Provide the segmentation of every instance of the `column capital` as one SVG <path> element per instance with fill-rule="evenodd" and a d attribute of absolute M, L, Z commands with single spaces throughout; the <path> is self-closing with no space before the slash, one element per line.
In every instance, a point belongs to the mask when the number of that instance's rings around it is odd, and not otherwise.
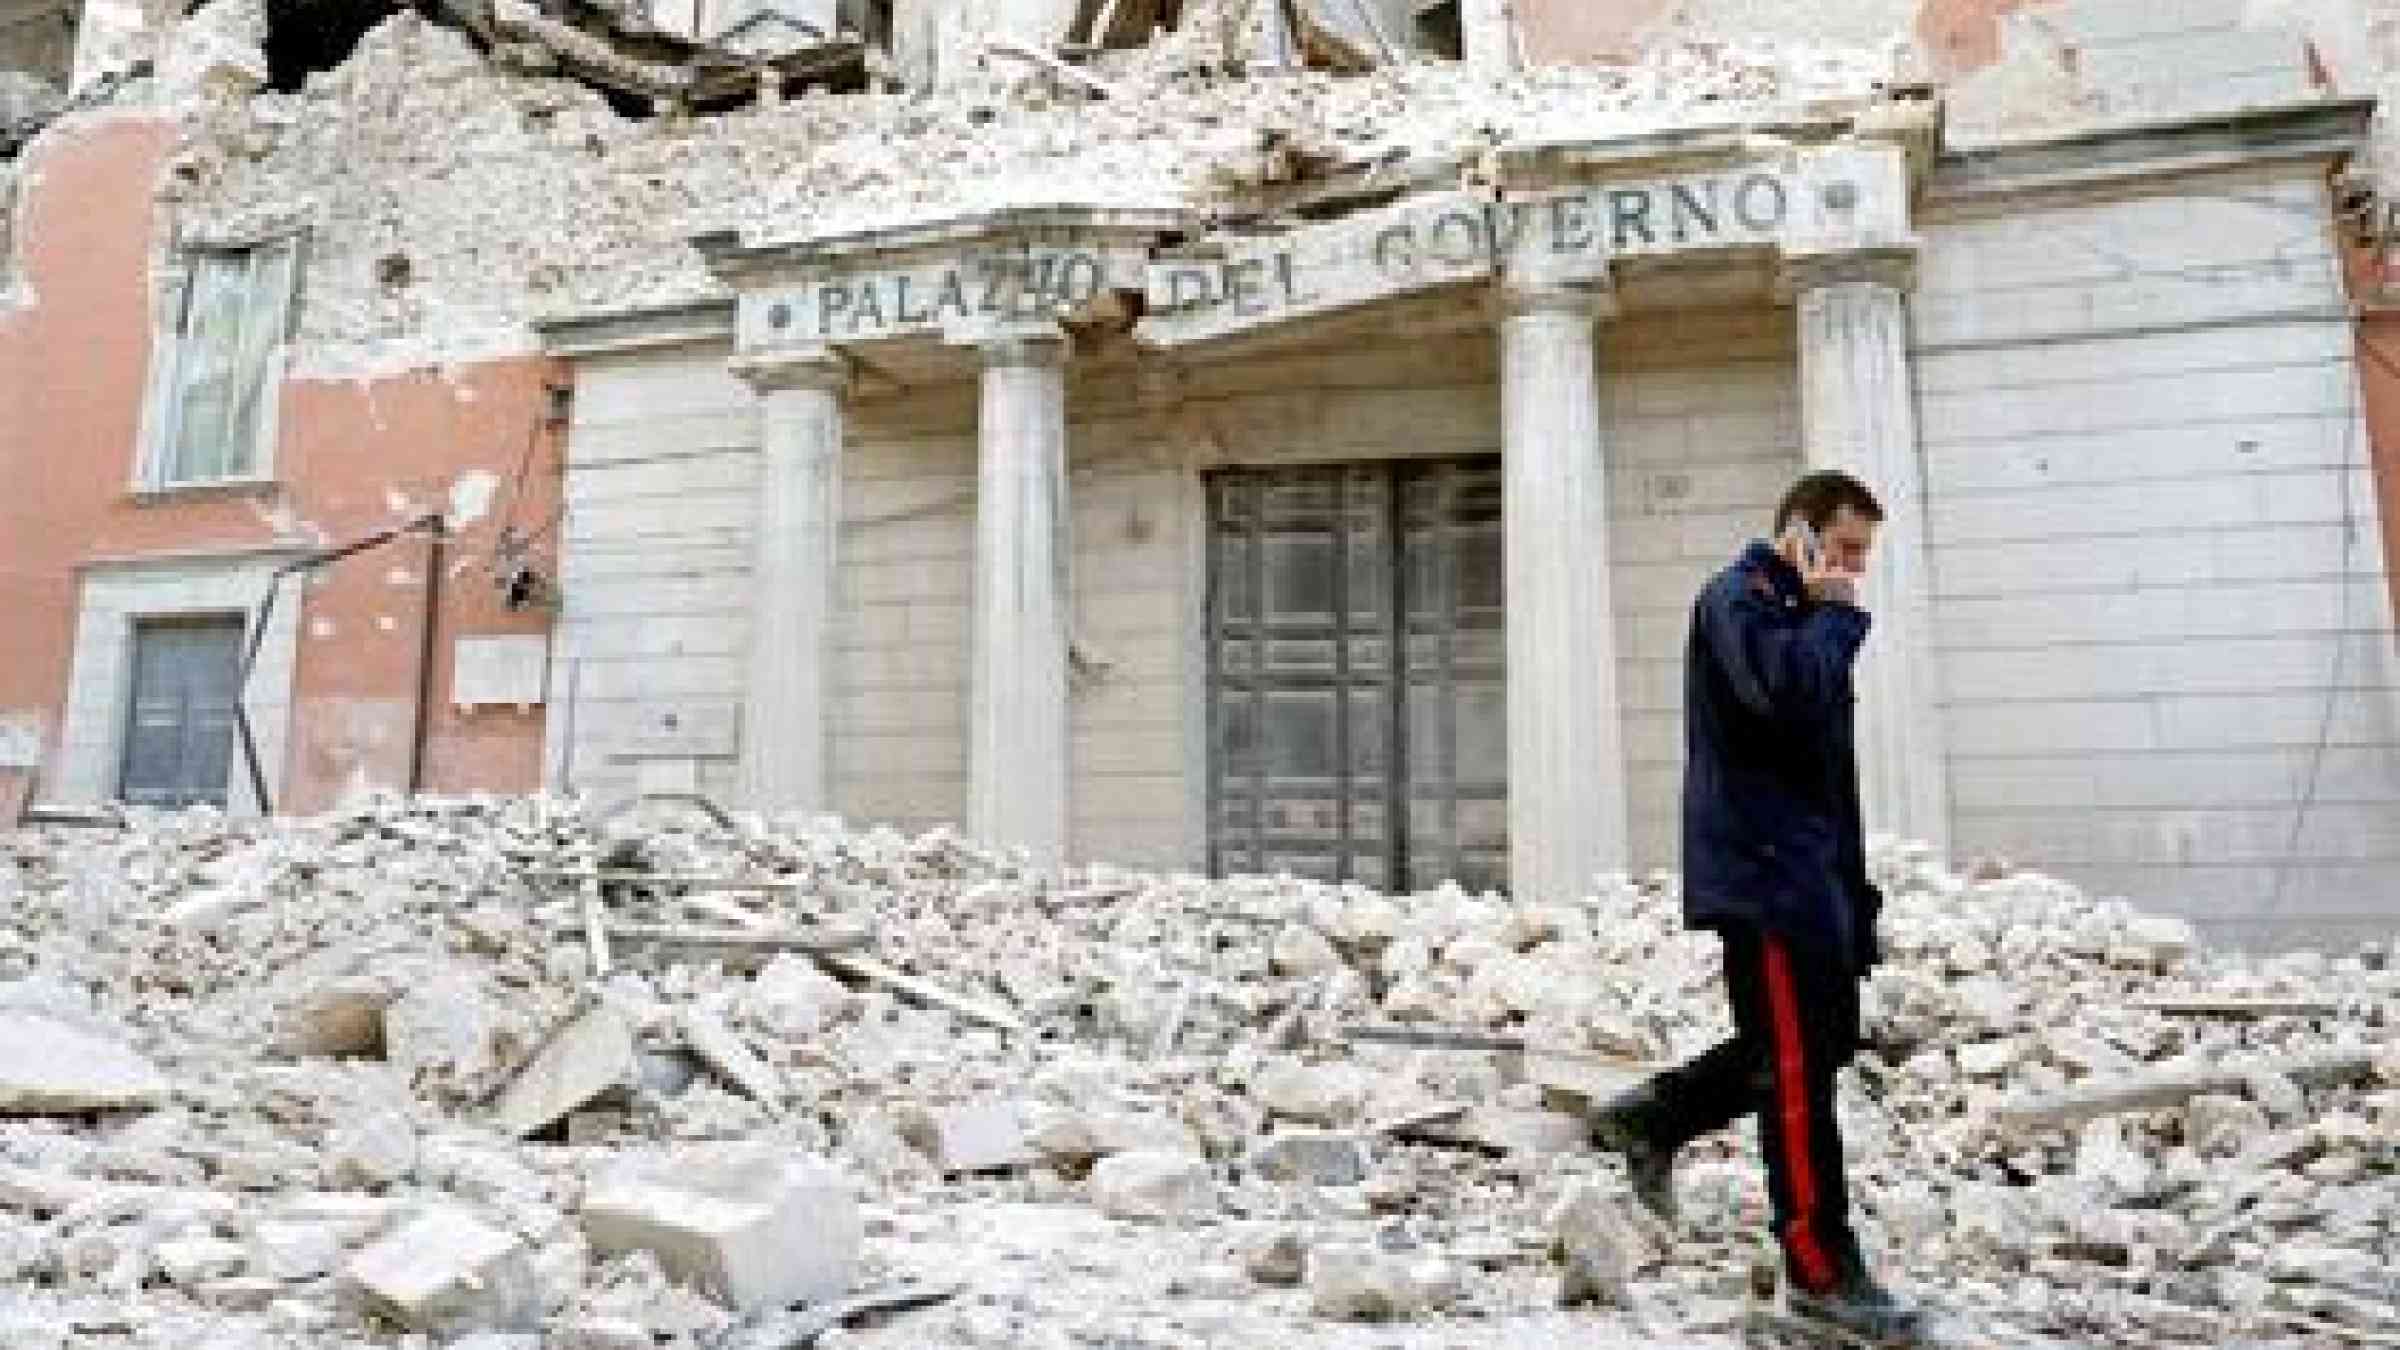
<path fill-rule="evenodd" d="M 1514 281 L 1503 280 L 1495 288 L 1493 302 L 1496 313 L 1501 319 L 1553 315 L 1577 318 L 1593 324 L 1616 317 L 1618 306 L 1613 287 L 1552 282 Z"/>
<path fill-rule="evenodd" d="M 847 391 L 853 376 L 853 363 L 847 355 L 829 344 L 810 344 L 736 354 L 728 363 L 731 372 L 761 394 L 790 390 L 816 390 L 840 394 Z"/>
<path fill-rule="evenodd" d="M 1047 320 L 1000 320 L 960 325 L 945 337 L 951 345 L 976 347 L 981 353 L 986 368 L 1049 367 L 1064 365 L 1071 353 L 1070 334 L 1058 323 Z"/>
<path fill-rule="evenodd" d="M 1889 245 L 1857 249 L 1783 255 L 1775 282 L 1777 299 L 1788 304 L 1809 291 L 1845 284 L 1875 285 L 1906 293 L 1916 288 L 1918 252 L 1913 245 Z"/>

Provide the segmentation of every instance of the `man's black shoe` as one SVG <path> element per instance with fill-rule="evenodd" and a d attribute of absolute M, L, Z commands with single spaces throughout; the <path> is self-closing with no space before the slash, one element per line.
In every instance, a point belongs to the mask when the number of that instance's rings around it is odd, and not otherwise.
<path fill-rule="evenodd" d="M 1928 1323 L 1924 1311 L 1885 1288 L 1863 1271 L 1853 1271 L 1834 1289 L 1821 1294 L 1812 1294 L 1793 1284 L 1787 1285 L 1784 1310 L 1790 1318 L 1819 1326 L 1866 1345 L 1904 1347 L 1924 1344 Z"/>
<path fill-rule="evenodd" d="M 1657 1141 L 1649 1127 L 1658 1106 L 1653 1090 L 1646 1084 L 1620 1094 L 1599 1108 L 1590 1121 L 1594 1145 L 1622 1156 L 1636 1199 L 1657 1218 L 1671 1226 L 1677 1222 L 1677 1208 L 1673 1184 L 1673 1165 L 1677 1148 Z"/>

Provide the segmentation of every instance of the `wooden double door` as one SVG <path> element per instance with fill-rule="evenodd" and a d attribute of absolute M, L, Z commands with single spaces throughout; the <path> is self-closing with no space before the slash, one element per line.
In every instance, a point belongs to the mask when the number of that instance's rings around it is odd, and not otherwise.
<path fill-rule="evenodd" d="M 1217 874 L 1282 873 L 1412 892 L 1454 880 L 1472 890 L 1506 889 L 1508 857 L 1502 487 L 1497 458 L 1225 470 L 1209 478 L 1210 551 L 1207 623 L 1209 722 L 1208 804 L 1210 865 Z"/>

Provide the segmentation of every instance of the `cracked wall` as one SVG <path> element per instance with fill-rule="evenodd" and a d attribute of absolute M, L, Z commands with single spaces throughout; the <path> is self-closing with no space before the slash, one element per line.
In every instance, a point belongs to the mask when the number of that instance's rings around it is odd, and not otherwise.
<path fill-rule="evenodd" d="M 1080 67 L 1119 95 L 1095 101 L 1022 62 L 998 59 L 950 76 L 942 91 L 822 94 L 712 116 L 626 119 L 584 83 L 511 73 L 455 30 L 402 14 L 369 33 L 349 60 L 290 94 L 256 93 L 254 0 L 217 0 L 163 42 L 159 91 L 188 131 L 169 190 L 179 223 L 204 235 L 299 221 L 312 230 L 297 363 L 304 373 L 353 374 L 532 350 L 535 316 L 675 303 L 716 293 L 685 240 L 725 225 L 772 237 L 838 232 L 1043 200 L 1130 207 L 1212 202 L 1308 161 L 1334 167 L 1434 156 L 1525 136 L 1603 135 L 1868 89 L 1877 80 L 1928 72 L 1944 80 L 1954 141 L 2058 131 L 2081 122 L 2301 96 L 2318 87 L 2377 88 L 2393 64 L 2393 22 L 2367 18 L 2358 0 L 2217 0 L 2166 8 L 2120 0 L 1865 0 L 1793 10 L 1746 1 L 1522 6 L 1529 50 L 1574 60 L 1507 75 L 1426 61 L 1349 78 L 1314 71 L 1236 81 L 1213 69 L 1226 54 L 1220 12 L 1194 6 L 1178 31 L 1145 48 L 1102 53 Z M 935 14 L 955 55 L 957 30 L 980 11 Z M 894 12 L 898 26 L 924 25 L 923 11 Z"/>
<path fill-rule="evenodd" d="M 488 568 L 504 521 L 539 529 L 557 512 L 556 448 L 547 424 L 552 364 L 536 356 L 419 371 L 371 382 L 296 378 L 284 383 L 274 483 L 161 495 L 131 490 L 154 312 L 151 278 L 165 223 L 149 210 L 126 210 L 171 179 L 179 128 L 156 116 L 117 112 L 68 120 L 44 135 L 29 154 L 19 244 L 25 284 L 18 301 L 0 306 L 0 456 L 14 486 L 0 498 L 0 609 L 12 615 L 10 658 L 0 662 L 0 721 L 38 739 L 38 780 L 46 793 L 61 783 L 63 711 L 79 675 L 70 662 L 85 576 L 128 568 L 202 567 L 349 541 L 427 510 L 460 506 L 442 577 L 424 783 L 435 790 L 526 790 L 540 785 L 541 710 L 450 708 L 450 656 L 457 636 L 546 633 L 546 615 L 505 611 Z M 280 776 L 286 808 L 321 810 L 350 789 L 404 787 L 412 745 L 425 598 L 425 545 L 411 539 L 352 561 L 282 595 L 301 621 L 291 699 L 297 715 Z M 81 768 L 96 782 L 114 781 L 102 762 Z"/>

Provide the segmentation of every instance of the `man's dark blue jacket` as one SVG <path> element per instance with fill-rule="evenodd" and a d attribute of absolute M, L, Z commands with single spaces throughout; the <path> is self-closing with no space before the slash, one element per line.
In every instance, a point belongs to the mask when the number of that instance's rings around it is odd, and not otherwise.
<path fill-rule="evenodd" d="M 1814 602 L 1796 569 L 1764 541 L 1754 541 L 1739 559 L 1708 582 L 1695 604 L 1686 660 L 1686 760 L 1683 805 L 1684 908 L 1689 927 L 1750 926 L 1865 969 L 1879 958 L 1874 929 L 1882 898 L 1866 874 L 1855 757 L 1853 663 L 1871 623 L 1865 611 L 1846 604 Z"/>

